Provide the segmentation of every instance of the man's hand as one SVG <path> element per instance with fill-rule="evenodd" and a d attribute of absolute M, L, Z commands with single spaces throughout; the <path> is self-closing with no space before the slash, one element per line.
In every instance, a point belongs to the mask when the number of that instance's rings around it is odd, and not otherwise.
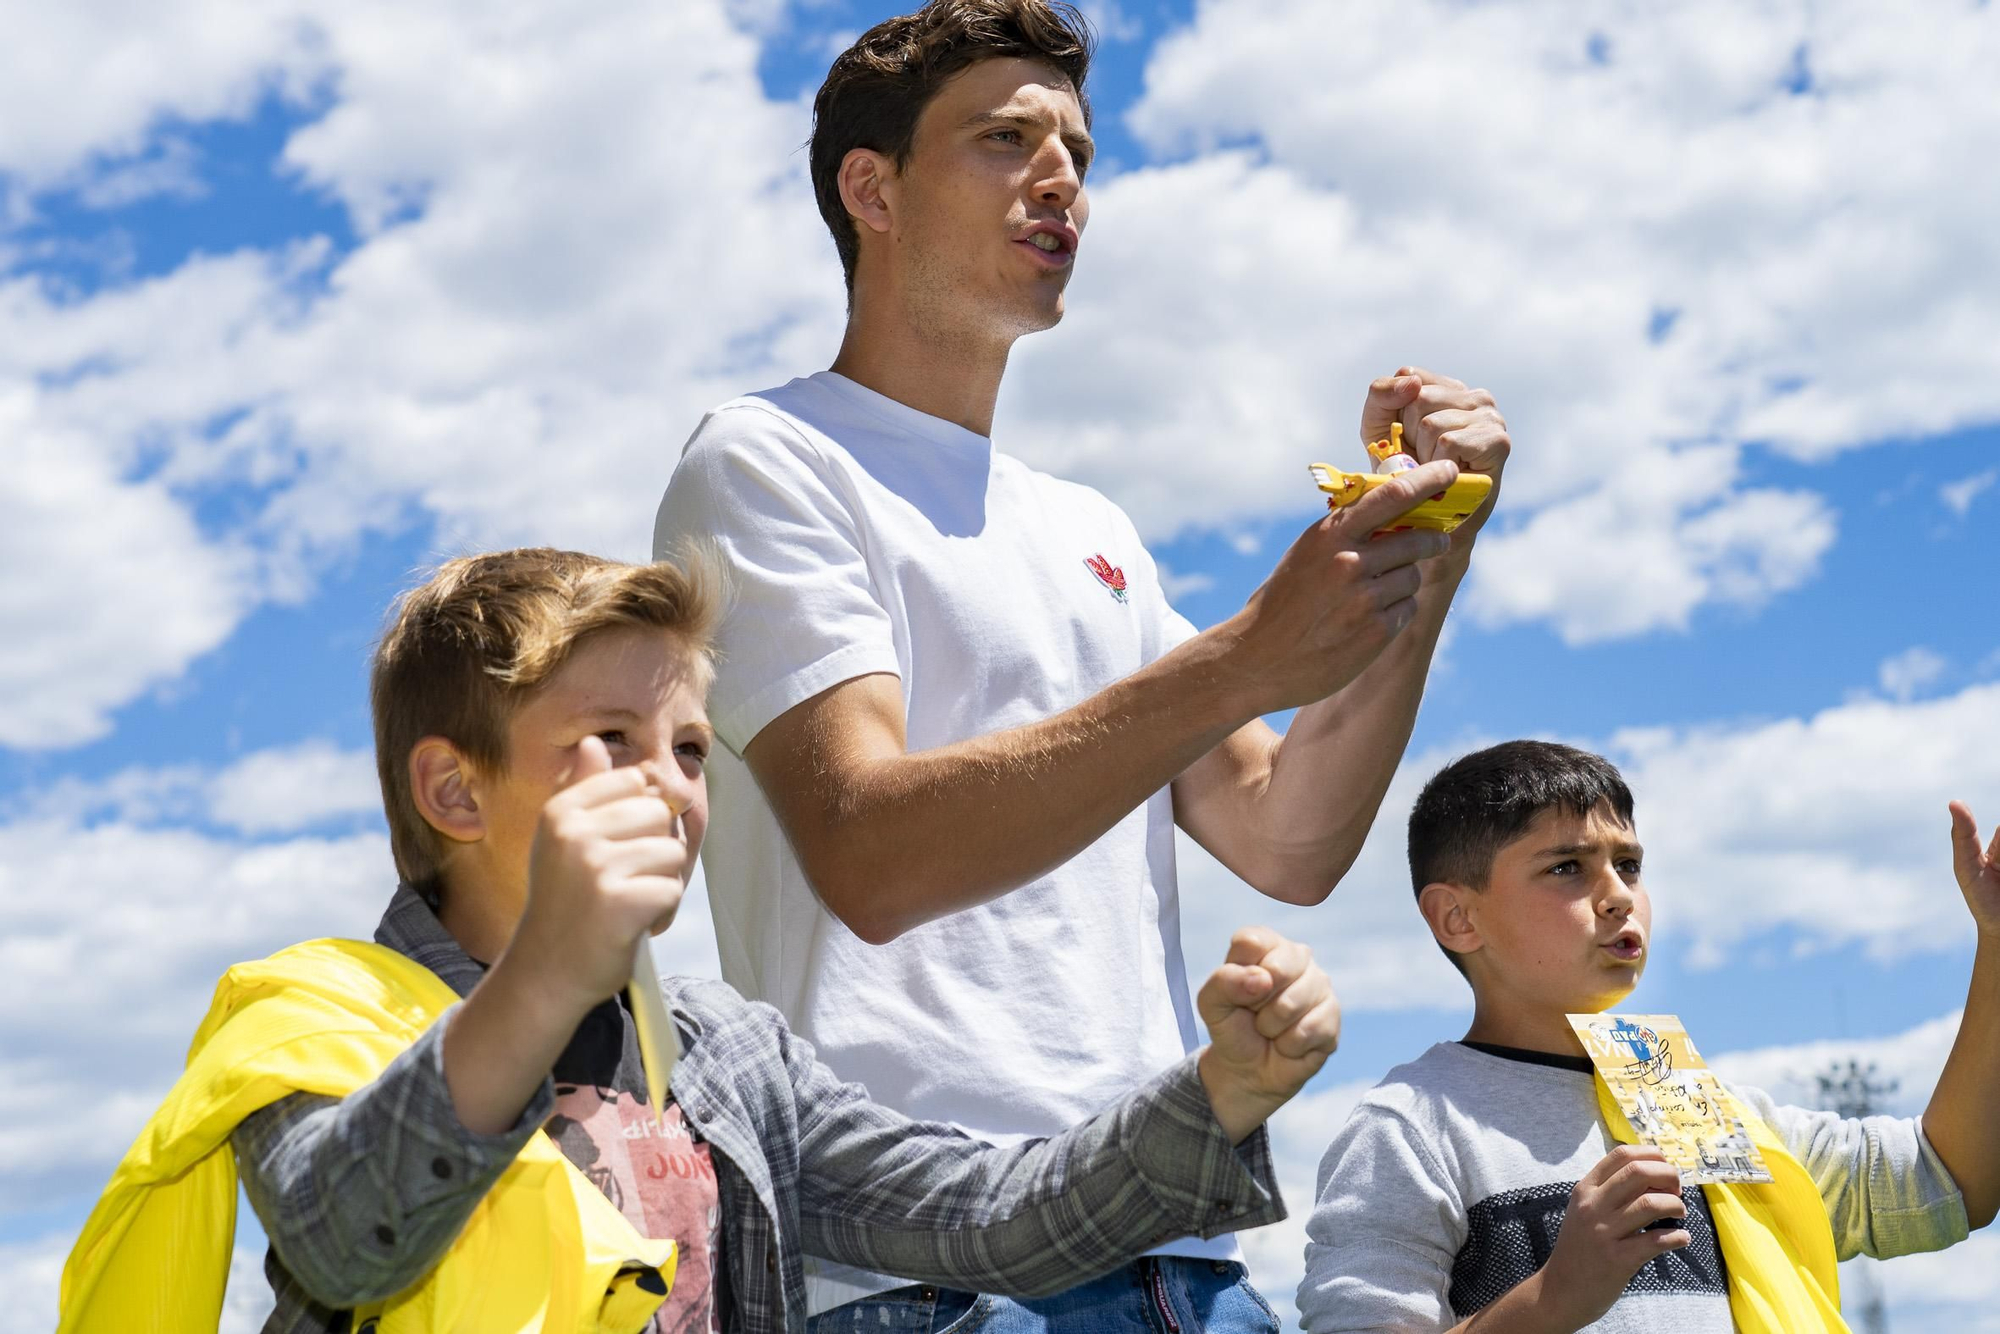
<path fill-rule="evenodd" d="M 1679 1173 L 1654 1146 L 1620 1145 L 1598 1162 L 1572 1190 L 1565 1217 L 1552 1253 L 1539 1274 L 1539 1311 L 1555 1318 L 1554 1327 L 1574 1331 L 1600 1318 L 1615 1303 L 1637 1271 L 1658 1255 L 1687 1246 L 1692 1238 L 1684 1227 L 1646 1230 L 1654 1221 L 1687 1217 Z"/>
<path fill-rule="evenodd" d="M 1375 534 L 1404 512 L 1448 486 L 1457 476 L 1456 464 L 1438 460 L 1400 474 L 1347 507 L 1333 511 L 1303 532 L 1225 631 L 1236 647 L 1237 678 L 1255 689 L 1255 714 L 1304 705 L 1332 695 L 1358 676 L 1415 617 L 1421 578 L 1418 563 L 1450 550 L 1450 538 L 1433 530 Z"/>
<path fill-rule="evenodd" d="M 635 948 L 641 936 L 665 929 L 679 907 L 691 861 L 679 816 L 654 788 L 642 767 L 612 768 L 604 742 L 594 735 L 580 741 L 569 784 L 544 805 L 531 850 L 527 904 L 506 955 L 510 972 L 531 965 L 539 986 L 583 1011 L 621 990 L 630 978 Z"/>
<path fill-rule="evenodd" d="M 1212 1039 L 1198 1059 L 1199 1072 L 1217 1119 L 1232 1142 L 1240 1142 L 1306 1083 L 1337 1047 L 1341 1011 L 1326 974 L 1313 964 L 1309 949 L 1261 927 L 1236 931 L 1224 964 L 1213 973 L 1197 995 L 1197 1008 Z"/>
<path fill-rule="evenodd" d="M 1982 937 L 2000 941 L 2000 827 L 1996 827 L 1992 843 L 1982 852 L 1976 822 L 1966 803 L 1955 801 L 1950 803 L 1954 865 L 1957 880 Z"/>
<path fill-rule="evenodd" d="M 1466 550 L 1491 511 L 1512 446 L 1505 422 L 1488 390 L 1468 388 L 1463 382 L 1418 367 L 1403 366 L 1394 374 L 1372 381 L 1363 408 L 1360 430 L 1363 445 L 1388 437 L 1391 423 L 1403 424 L 1405 448 L 1419 464 L 1443 458 L 1456 463 L 1461 471 L 1485 474 L 1494 478 L 1494 487 L 1484 505 L 1452 534 L 1454 549 Z"/>

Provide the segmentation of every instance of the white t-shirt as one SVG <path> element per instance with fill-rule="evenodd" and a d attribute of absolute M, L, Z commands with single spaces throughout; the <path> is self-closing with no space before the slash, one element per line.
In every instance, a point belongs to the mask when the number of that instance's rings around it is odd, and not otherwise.
<path fill-rule="evenodd" d="M 1089 1116 L 1191 1050 L 1197 1036 L 1180 944 L 1170 790 L 1162 789 L 1060 868 L 989 903 L 925 924 L 880 947 L 862 942 L 818 901 L 772 809 L 739 757 L 771 720 L 830 686 L 873 672 L 899 677 L 913 753 L 1049 718 L 1123 678 L 1195 633 L 1166 603 L 1155 567 L 1125 514 L 1096 491 L 1044 475 L 993 449 L 990 440 L 825 372 L 729 402 L 707 415 L 690 440 L 660 507 L 654 547 L 662 557 L 690 536 L 719 545 L 734 582 L 709 711 L 721 742 L 708 769 L 715 816 L 702 853 L 724 976 L 743 993 L 775 1005 L 835 1071 L 896 1109 L 998 1141 L 1057 1133 Z M 904 1281 L 823 1264 L 807 1272 L 815 1312 Z M 1160 1253 L 1238 1259 L 1227 1238 L 1169 1243 Z"/>

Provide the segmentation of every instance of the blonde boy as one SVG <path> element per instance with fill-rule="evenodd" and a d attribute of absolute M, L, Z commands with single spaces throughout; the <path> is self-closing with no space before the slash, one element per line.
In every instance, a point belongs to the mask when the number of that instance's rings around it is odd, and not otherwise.
<path fill-rule="evenodd" d="M 631 1018 L 619 999 L 640 939 L 671 924 L 708 820 L 704 767 L 713 737 L 703 709 L 714 607 L 705 583 L 667 564 L 629 566 L 564 551 L 524 550 L 453 561 L 402 601 L 375 657 L 372 691 L 381 779 L 400 883 L 376 933 L 377 943 L 420 965 L 462 997 L 367 1084 L 339 1097 L 294 1091 L 247 1115 L 228 1137 L 250 1198 L 272 1242 L 266 1268 L 278 1300 L 267 1331 L 332 1331 L 458 1261 L 460 1238 L 512 1189 L 509 1167 L 543 1131 L 640 1238 L 672 1238 L 680 1250 L 671 1292 L 646 1329 L 802 1329 L 801 1255 L 808 1252 L 971 1286 L 1048 1292 L 1133 1258 L 1166 1234 L 1218 1231 L 1283 1216 L 1259 1124 L 1322 1064 L 1337 1037 L 1338 1007 L 1303 948 L 1247 929 L 1201 994 L 1214 1043 L 1069 1134 L 1010 1148 L 992 1148 L 944 1126 L 913 1123 L 838 1082 L 769 1007 L 747 1003 L 721 983 L 672 977 L 662 987 L 685 1048 L 660 1125 L 647 1101 Z M 657 1295 L 666 1274 L 638 1266 L 636 1283 Z M 120 1284 L 145 1284 L 145 1271 L 108 1268 Z M 70 1274 L 65 1294 L 90 1287 Z"/>

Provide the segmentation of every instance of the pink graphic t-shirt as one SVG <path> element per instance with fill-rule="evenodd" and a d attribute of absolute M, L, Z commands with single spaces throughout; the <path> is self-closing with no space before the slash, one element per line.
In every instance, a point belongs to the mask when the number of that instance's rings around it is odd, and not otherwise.
<path fill-rule="evenodd" d="M 555 1068 L 556 1110 L 543 1127 L 570 1161 L 595 1183 L 641 1235 L 678 1242 L 677 1271 L 669 1295 L 649 1329 L 660 1334 L 705 1334 L 721 1328 L 713 1308 L 713 1274 L 720 1250 L 718 1192 L 709 1145 L 691 1136 L 677 1104 L 669 1100 L 657 1125 L 645 1097 L 622 1089 L 637 1063 L 635 1044 L 629 1051 L 631 1019 L 615 1001 L 591 1013 Z"/>

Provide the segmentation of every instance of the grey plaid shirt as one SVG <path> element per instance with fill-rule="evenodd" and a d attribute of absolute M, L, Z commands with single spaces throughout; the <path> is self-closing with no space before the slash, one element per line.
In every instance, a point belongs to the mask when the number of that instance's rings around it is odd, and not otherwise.
<path fill-rule="evenodd" d="M 1264 1131 L 1233 1147 L 1216 1123 L 1190 1056 L 1087 1122 L 1056 1138 L 994 1148 L 948 1126 L 917 1122 L 869 1101 L 864 1088 L 840 1082 L 770 1006 L 747 1001 L 721 982 L 669 977 L 662 987 L 687 1049 L 670 1082 L 688 1127 L 711 1146 L 722 1216 L 713 1299 L 722 1326 L 731 1331 L 804 1330 L 803 1254 L 958 1288 L 1030 1297 L 1064 1290 L 1176 1237 L 1240 1230 L 1284 1218 Z M 473 1208 L 554 1107 L 553 1086 L 546 1081 L 514 1128 L 494 1136 L 473 1135 L 458 1123 L 443 1076 L 440 1021 L 369 1085 L 342 1099 L 295 1093 L 246 1118 L 232 1137 L 246 1191 L 273 1245 L 265 1266 L 278 1300 L 266 1334 L 346 1331 L 348 1308 L 384 1298 L 419 1280 L 448 1248 Z M 428 968 L 464 997 L 483 974 L 408 886 L 398 888 L 375 939 Z"/>

